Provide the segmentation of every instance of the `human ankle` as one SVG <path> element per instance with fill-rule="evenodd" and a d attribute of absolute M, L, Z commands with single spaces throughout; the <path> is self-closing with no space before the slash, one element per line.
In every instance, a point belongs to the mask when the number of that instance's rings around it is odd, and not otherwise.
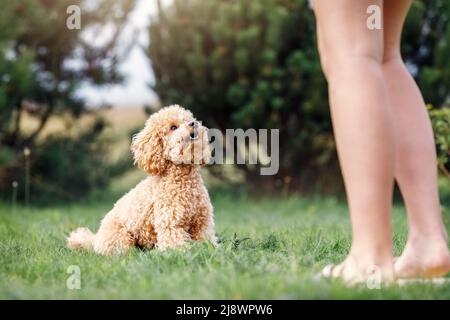
<path fill-rule="evenodd" d="M 434 244 L 432 245 L 440 244 L 444 244 L 446 247 L 448 242 L 448 237 L 446 232 L 438 230 L 431 231 L 427 232 L 422 232 L 411 230 L 408 235 L 408 240 L 407 242 L 411 244 Z"/>
<path fill-rule="evenodd" d="M 378 248 L 366 249 L 355 247 L 350 252 L 349 256 L 353 257 L 358 264 L 362 267 L 366 268 L 372 266 L 376 266 L 380 268 L 388 268 L 388 269 L 393 267 L 393 259 L 392 250 L 384 248 Z"/>

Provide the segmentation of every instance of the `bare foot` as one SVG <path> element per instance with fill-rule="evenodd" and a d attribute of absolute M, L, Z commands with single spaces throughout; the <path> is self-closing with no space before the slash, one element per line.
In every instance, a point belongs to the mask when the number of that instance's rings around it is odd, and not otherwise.
<path fill-rule="evenodd" d="M 374 285 L 381 285 L 381 283 L 391 283 L 394 279 L 393 263 L 386 263 L 383 267 L 372 263 L 362 262 L 363 260 L 356 259 L 355 255 L 349 254 L 345 260 L 341 263 L 336 265 L 327 265 L 322 271 L 322 276 L 328 278 L 341 279 L 345 284 L 350 285 L 365 284 L 370 285 L 371 282 Z"/>
<path fill-rule="evenodd" d="M 409 240 L 401 256 L 394 260 L 396 278 L 429 278 L 442 276 L 450 272 L 450 253 L 447 246 L 447 241 L 445 241 L 444 237 L 439 237 L 435 239 L 422 237 L 414 240 Z"/>

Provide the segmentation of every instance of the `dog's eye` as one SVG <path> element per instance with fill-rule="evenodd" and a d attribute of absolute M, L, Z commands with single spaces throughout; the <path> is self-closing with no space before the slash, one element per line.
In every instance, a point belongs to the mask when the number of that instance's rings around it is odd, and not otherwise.
<path fill-rule="evenodd" d="M 176 125 L 172 125 L 170 128 L 171 131 L 173 131 L 177 129 L 178 127 Z"/>

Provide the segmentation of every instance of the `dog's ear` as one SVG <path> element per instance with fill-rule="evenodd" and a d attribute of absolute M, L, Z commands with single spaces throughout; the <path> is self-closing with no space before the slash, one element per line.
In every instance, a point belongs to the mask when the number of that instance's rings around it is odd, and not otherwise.
<path fill-rule="evenodd" d="M 134 158 L 134 162 L 137 166 L 151 175 L 161 175 L 165 171 L 167 163 L 163 156 L 163 138 L 158 134 L 158 130 L 153 129 L 150 123 L 147 123 L 145 127 L 137 134 L 133 137 L 131 147 Z"/>

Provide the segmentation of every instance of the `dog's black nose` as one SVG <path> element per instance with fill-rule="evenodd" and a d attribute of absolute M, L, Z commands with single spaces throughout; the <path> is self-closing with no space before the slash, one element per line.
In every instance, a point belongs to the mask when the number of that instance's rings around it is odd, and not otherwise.
<path fill-rule="evenodd" d="M 194 121 L 196 120 L 189 122 L 189 124 L 187 124 L 191 127 L 196 128 L 198 127 L 198 121 Z"/>

